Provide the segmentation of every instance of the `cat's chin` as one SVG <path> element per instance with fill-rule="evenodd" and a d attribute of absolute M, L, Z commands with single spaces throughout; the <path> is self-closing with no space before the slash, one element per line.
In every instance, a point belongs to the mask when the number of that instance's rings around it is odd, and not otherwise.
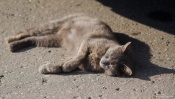
<path fill-rule="evenodd" d="M 116 71 L 105 70 L 105 74 L 109 76 L 115 77 L 119 76 L 119 73 Z"/>

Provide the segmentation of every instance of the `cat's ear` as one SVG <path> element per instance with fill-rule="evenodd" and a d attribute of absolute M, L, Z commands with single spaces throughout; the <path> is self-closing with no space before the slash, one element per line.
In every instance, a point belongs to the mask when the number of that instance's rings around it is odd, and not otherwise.
<path fill-rule="evenodd" d="M 131 51 L 131 42 L 130 42 L 126 43 L 126 44 L 122 46 L 122 51 L 123 53 L 127 53 Z"/>
<path fill-rule="evenodd" d="M 128 66 L 124 64 L 123 65 L 122 70 L 124 74 L 129 75 L 127 76 L 131 76 L 133 73 L 132 69 Z"/>

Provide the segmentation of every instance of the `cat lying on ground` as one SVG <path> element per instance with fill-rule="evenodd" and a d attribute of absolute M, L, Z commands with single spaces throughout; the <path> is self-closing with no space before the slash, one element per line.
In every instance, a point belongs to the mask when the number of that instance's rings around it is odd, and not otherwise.
<path fill-rule="evenodd" d="M 83 14 L 74 14 L 76 15 L 71 15 L 46 24 L 46 25 L 35 28 L 28 29 L 24 31 L 22 31 L 12 36 L 7 37 L 6 39 L 10 47 L 10 50 L 13 52 L 17 51 L 23 48 L 31 46 L 48 47 L 61 47 L 66 49 L 72 51 L 74 54 L 71 59 L 65 62 L 58 64 L 51 64 L 43 65 L 39 68 L 39 72 L 43 74 L 57 74 L 63 72 L 69 72 L 73 71 L 77 69 L 94 72 L 101 72 L 111 76 L 119 76 L 121 73 L 129 76 L 133 74 L 133 60 L 131 50 L 130 51 L 131 42 L 126 43 L 125 45 L 121 45 L 119 44 L 114 36 L 114 34 L 109 26 L 103 22 L 95 18 L 90 17 L 86 16 Z"/>

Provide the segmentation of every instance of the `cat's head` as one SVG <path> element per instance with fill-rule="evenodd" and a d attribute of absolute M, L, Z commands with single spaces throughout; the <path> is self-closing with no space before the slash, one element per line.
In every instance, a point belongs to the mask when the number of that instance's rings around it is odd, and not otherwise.
<path fill-rule="evenodd" d="M 105 74 L 112 76 L 119 76 L 120 73 L 121 75 L 121 73 L 129 76 L 133 74 L 133 69 L 132 71 L 133 63 L 130 57 L 128 56 L 131 55 L 130 47 L 131 43 L 132 42 L 129 42 L 124 45 L 122 46 L 116 46 L 109 48 L 103 57 L 101 58 L 100 63 L 100 67 L 104 69 L 105 70 Z"/>

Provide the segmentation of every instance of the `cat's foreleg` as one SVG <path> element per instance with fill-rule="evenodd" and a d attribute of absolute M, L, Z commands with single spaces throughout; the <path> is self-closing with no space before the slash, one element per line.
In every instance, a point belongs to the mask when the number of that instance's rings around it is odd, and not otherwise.
<path fill-rule="evenodd" d="M 85 43 L 82 43 L 80 47 L 77 55 L 73 58 L 69 60 L 64 63 L 62 68 L 63 70 L 63 72 L 70 72 L 76 69 L 82 62 L 86 57 L 88 53 L 88 46 L 87 42 L 83 42 Z"/>
<path fill-rule="evenodd" d="M 55 65 L 56 64 L 49 64 L 43 65 L 39 67 L 39 72 L 42 74 L 57 74 L 63 72 L 70 72 L 74 70 L 80 65 L 83 60 L 84 59 L 86 58 L 88 51 L 88 47 L 87 43 L 82 43 L 80 48 L 79 49 L 78 54 L 74 57 L 76 58 L 72 58 L 65 62 L 64 63 Z"/>
<path fill-rule="evenodd" d="M 57 65 L 53 64 L 46 64 L 39 67 L 39 73 L 44 74 L 56 74 L 64 72 L 70 72 L 76 69 L 81 63 L 86 56 L 87 54 L 87 47 L 82 47 L 80 50 L 80 51 L 76 57 L 75 58 L 71 58 L 71 59 L 61 64 L 55 64 Z"/>

